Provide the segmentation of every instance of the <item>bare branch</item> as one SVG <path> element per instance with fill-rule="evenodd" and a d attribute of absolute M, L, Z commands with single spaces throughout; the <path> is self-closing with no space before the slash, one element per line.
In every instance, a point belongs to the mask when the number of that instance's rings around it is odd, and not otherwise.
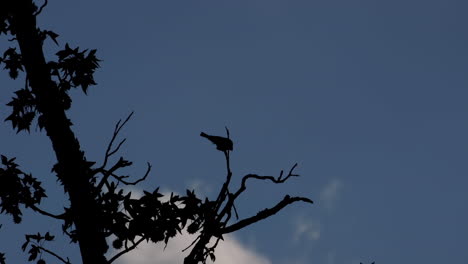
<path fill-rule="evenodd" d="M 55 257 L 61 261 L 62 262 L 66 264 L 71 264 L 71 263 L 67 257 L 67 260 L 65 260 L 65 259 L 61 257 L 57 254 L 41 246 L 36 245 L 36 247 L 45 252 L 46 252 L 51 255 Z"/>
<path fill-rule="evenodd" d="M 181 251 L 184 252 L 191 247 L 200 239 L 201 235 L 202 234 L 198 235 L 196 239 L 188 246 Z"/>
<path fill-rule="evenodd" d="M 230 160 L 229 151 L 226 151 L 224 152 L 225 156 L 227 171 L 226 181 L 224 183 L 216 200 L 215 207 L 215 211 L 218 211 L 222 204 L 225 200 L 229 192 L 228 189 L 232 176 L 232 172 L 230 166 Z"/>
<path fill-rule="evenodd" d="M 125 138 L 120 142 L 119 142 L 118 146 L 113 150 L 108 153 L 108 155 L 109 157 L 116 153 L 120 148 L 126 140 Z"/>
<path fill-rule="evenodd" d="M 147 164 L 147 169 L 144 175 L 144 176 L 137 180 L 133 182 L 126 181 L 123 179 L 130 177 L 128 176 L 119 176 L 112 173 L 111 176 L 113 177 L 120 182 L 126 185 L 135 185 L 139 183 L 140 182 L 144 181 L 146 179 L 150 172 L 152 167 L 150 163 L 148 161 Z"/>
<path fill-rule="evenodd" d="M 37 16 L 38 15 L 42 12 L 43 8 L 47 6 L 48 2 L 48 0 L 45 0 L 44 2 L 37 12 L 34 13 L 33 16 Z"/>
<path fill-rule="evenodd" d="M 290 177 L 298 177 L 299 175 L 293 173 L 294 170 L 297 166 L 297 162 L 290 170 L 288 174 L 285 178 L 282 178 L 283 174 L 283 171 L 281 171 L 280 175 L 276 178 L 272 176 L 261 176 L 253 174 L 251 174 L 245 175 L 242 179 L 241 186 L 236 193 L 232 196 L 235 200 L 242 192 L 246 190 L 246 183 L 248 179 L 268 180 L 274 183 L 278 184 L 286 182 Z"/>
<path fill-rule="evenodd" d="M 138 240 L 138 241 L 131 246 L 125 249 L 118 253 L 108 260 L 108 262 L 109 264 L 111 263 L 124 254 L 125 254 L 134 249 L 146 238 L 142 237 Z"/>
<path fill-rule="evenodd" d="M 265 209 L 259 212 L 254 216 L 241 220 L 234 224 L 227 227 L 221 229 L 220 232 L 222 234 L 230 233 L 236 231 L 254 223 L 271 216 L 275 214 L 288 205 L 295 202 L 301 201 L 309 203 L 313 203 L 313 201 L 307 198 L 301 197 L 291 197 L 287 194 L 283 199 L 283 200 L 278 203 L 274 207 Z"/>
<path fill-rule="evenodd" d="M 239 217 L 236 207 L 234 203 L 234 202 L 233 200 L 232 207 L 235 213 L 237 221 L 239 218 Z"/>
<path fill-rule="evenodd" d="M 114 142 L 120 131 L 130 119 L 132 116 L 134 112 L 132 111 L 124 121 L 122 122 L 121 118 L 115 126 L 112 138 L 111 139 L 106 150 L 104 159 L 103 164 L 101 167 L 102 169 L 106 167 L 109 158 L 119 150 L 121 146 L 125 141 L 125 139 L 120 142 L 116 148 L 112 149 Z"/>
<path fill-rule="evenodd" d="M 261 176 L 254 174 L 250 174 L 246 175 L 242 178 L 241 185 L 237 191 L 232 195 L 229 195 L 229 197 L 228 201 L 222 211 L 219 213 L 218 218 L 219 219 L 223 218 L 225 214 L 231 210 L 234 206 L 234 202 L 240 195 L 240 194 L 246 190 L 246 183 L 248 179 L 268 180 L 274 183 L 278 184 L 286 182 L 290 177 L 298 177 L 299 175 L 293 173 L 294 169 L 297 167 L 297 163 L 293 165 L 288 174 L 285 178 L 281 178 L 283 177 L 283 171 L 281 171 L 279 176 L 276 178 L 272 176 Z"/>
<path fill-rule="evenodd" d="M 116 170 L 132 165 L 132 162 L 127 161 L 125 160 L 121 157 L 112 167 L 111 169 L 107 170 L 106 170 L 102 167 L 97 170 L 97 171 L 102 173 L 103 174 L 103 178 L 102 178 L 100 183 L 97 185 L 97 189 L 100 190 L 107 181 L 108 178 L 113 175 Z"/>
<path fill-rule="evenodd" d="M 65 213 L 63 213 L 59 215 L 55 215 L 46 211 L 43 210 L 34 205 L 28 205 L 28 207 L 29 207 L 36 212 L 37 212 L 43 215 L 51 217 L 57 219 L 61 220 L 65 219 Z"/>

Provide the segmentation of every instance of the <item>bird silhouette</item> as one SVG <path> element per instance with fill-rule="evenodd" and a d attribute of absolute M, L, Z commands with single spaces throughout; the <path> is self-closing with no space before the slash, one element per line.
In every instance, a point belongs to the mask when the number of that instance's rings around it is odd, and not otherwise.
<path fill-rule="evenodd" d="M 202 132 L 201 132 L 200 136 L 204 137 L 211 141 L 214 145 L 215 144 L 217 149 L 221 151 L 232 151 L 233 149 L 233 143 L 229 138 L 218 136 L 207 135 L 206 133 Z"/>

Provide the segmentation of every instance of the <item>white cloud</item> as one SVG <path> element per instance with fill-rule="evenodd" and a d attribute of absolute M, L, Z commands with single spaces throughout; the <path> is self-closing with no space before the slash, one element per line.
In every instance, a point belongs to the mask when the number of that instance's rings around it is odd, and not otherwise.
<path fill-rule="evenodd" d="M 320 200 L 325 207 L 330 210 L 333 208 L 336 202 L 339 198 L 340 193 L 343 187 L 343 183 L 341 180 L 337 179 L 333 179 L 324 187 L 320 193 Z"/>
<path fill-rule="evenodd" d="M 294 227 L 295 229 L 293 235 L 293 240 L 294 242 L 298 242 L 303 239 L 310 240 L 308 241 L 318 240 L 320 237 L 321 233 L 321 229 L 319 221 L 312 219 L 308 219 L 302 216 L 297 218 L 296 218 L 294 222 Z"/>
<path fill-rule="evenodd" d="M 115 264 L 146 264 L 150 263 L 167 264 L 182 264 L 184 257 L 188 255 L 190 249 L 184 252 L 181 251 L 188 246 L 197 237 L 194 235 L 190 235 L 185 233 L 175 237 L 169 241 L 166 249 L 164 249 L 164 243 L 160 243 L 156 244 L 143 242 L 134 250 L 122 256 L 116 260 Z M 224 237 L 225 241 L 220 241 L 215 251 L 216 259 L 215 263 L 228 264 L 271 264 L 271 261 L 264 256 L 243 245 L 231 235 Z M 212 263 L 210 259 L 207 263 Z"/>

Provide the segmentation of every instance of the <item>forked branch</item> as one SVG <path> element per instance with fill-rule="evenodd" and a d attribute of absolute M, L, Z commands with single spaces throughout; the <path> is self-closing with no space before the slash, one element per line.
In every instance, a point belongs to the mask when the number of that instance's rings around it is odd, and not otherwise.
<path fill-rule="evenodd" d="M 103 164 L 101 167 L 103 170 L 107 165 L 108 159 L 117 152 L 126 140 L 127 139 L 124 139 L 118 143 L 118 145 L 114 148 L 113 149 L 114 143 L 118 135 L 121 130 L 131 118 L 134 112 L 132 111 L 124 121 L 120 120 L 119 120 L 115 126 L 113 134 L 111 139 L 108 145 L 106 150 L 104 159 Z"/>

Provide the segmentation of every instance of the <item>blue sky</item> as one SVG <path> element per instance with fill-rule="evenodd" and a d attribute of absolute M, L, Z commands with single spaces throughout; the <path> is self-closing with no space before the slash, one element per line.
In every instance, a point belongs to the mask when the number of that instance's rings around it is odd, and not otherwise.
<path fill-rule="evenodd" d="M 204 195 L 213 196 L 224 178 L 223 156 L 199 135 L 200 131 L 222 135 L 225 126 L 229 126 L 234 143 L 232 158 L 235 180 L 248 173 L 274 175 L 298 162 L 301 176 L 282 186 L 254 184 L 238 205 L 240 215 L 245 217 L 279 201 L 285 193 L 307 196 L 315 201 L 314 205 L 295 204 L 272 218 L 234 234 L 220 254 L 228 258 L 233 251 L 246 263 L 291 263 L 350 264 L 375 261 L 379 264 L 414 264 L 464 263 L 468 261 L 468 197 L 467 193 L 468 127 L 468 31 L 467 2 L 454 0 L 358 1 L 340 0 L 318 1 L 243 0 L 163 1 L 63 1 L 51 1 L 40 18 L 41 25 L 60 34 L 59 42 L 86 48 L 97 48 L 102 67 L 96 74 L 97 86 L 90 88 L 88 97 L 74 91 L 74 104 L 70 112 L 76 132 L 90 160 L 101 160 L 115 122 L 134 109 L 135 115 L 124 132 L 127 142 L 121 154 L 136 162 L 129 173 L 142 174 L 147 160 L 153 164 L 154 172 L 142 188 L 150 189 L 159 186 L 168 191 L 183 192 L 185 188 L 194 187 Z M 58 212 L 64 205 L 59 187 L 50 171 L 54 157 L 44 133 L 37 131 L 15 135 L 8 123 L 0 126 L 0 151 L 9 156 L 16 156 L 23 169 L 42 179 L 50 195 L 44 206 Z M 8 224 L 8 217 L 0 216 L 3 224 L 1 250 L 6 251 L 11 263 L 24 263 L 27 257 L 17 252 L 23 240 L 2 243 L 25 230 L 61 232 L 38 215 L 19 227 Z M 23 83 L 9 81 L 5 71 L 0 77 L 0 105 L 4 106 Z M 77 260 L 77 250 L 60 240 L 54 245 L 63 254 Z M 158 260 L 155 250 L 144 246 L 137 255 Z M 5 119 L 11 109 L 0 106 L 0 119 Z M 47 44 L 47 54 L 53 54 L 56 49 L 51 42 Z M 171 260 L 159 259 L 161 263 L 172 264 Z M 3 38 L 0 47 L 7 45 Z"/>

